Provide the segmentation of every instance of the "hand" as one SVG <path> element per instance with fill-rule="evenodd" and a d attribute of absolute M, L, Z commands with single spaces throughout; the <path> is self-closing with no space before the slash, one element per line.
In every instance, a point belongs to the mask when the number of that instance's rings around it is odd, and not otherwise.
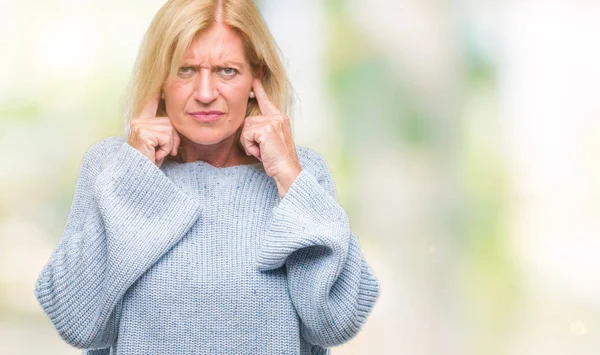
<path fill-rule="evenodd" d="M 290 120 L 276 108 L 268 99 L 260 80 L 255 78 L 253 82 L 253 89 L 262 115 L 246 117 L 243 126 L 240 141 L 247 155 L 252 155 L 261 160 L 266 173 L 276 181 L 280 199 L 282 198 L 300 173 L 302 168 L 299 162 L 291 132 Z"/>
<path fill-rule="evenodd" d="M 177 155 L 180 142 L 180 137 L 178 133 L 172 125 L 168 117 L 156 117 L 157 110 L 160 99 L 160 94 L 151 99 L 142 110 L 139 116 L 130 121 L 130 133 L 127 143 L 139 151 L 146 156 L 159 167 L 163 162 L 165 157 L 170 154 L 174 156 Z"/>

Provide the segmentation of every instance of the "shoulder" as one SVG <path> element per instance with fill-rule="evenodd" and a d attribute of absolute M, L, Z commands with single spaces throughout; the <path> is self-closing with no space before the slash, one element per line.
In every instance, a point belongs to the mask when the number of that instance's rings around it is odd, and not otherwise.
<path fill-rule="evenodd" d="M 87 154 L 97 155 L 101 155 L 109 153 L 119 149 L 121 145 L 125 142 L 125 136 L 110 136 L 102 139 L 92 144 L 86 153 Z"/>
<path fill-rule="evenodd" d="M 301 164 L 303 169 L 310 171 L 315 177 L 319 177 L 330 172 L 327 164 L 324 158 L 320 153 L 313 149 L 305 146 L 296 145 L 296 150 L 300 164 Z"/>
<path fill-rule="evenodd" d="M 330 169 L 323 156 L 318 152 L 313 149 L 307 147 L 296 145 L 296 150 L 302 169 L 310 173 L 316 180 L 329 194 L 335 198 L 337 198 L 337 194 L 332 174 Z"/>
<path fill-rule="evenodd" d="M 116 155 L 116 153 L 125 141 L 125 137 L 113 136 L 109 136 L 94 143 L 88 148 L 81 159 L 79 172 L 77 182 L 76 193 L 83 192 L 88 193 L 94 186 L 94 182 L 106 165 L 110 158 Z"/>
<path fill-rule="evenodd" d="M 89 147 L 85 153 L 82 161 L 82 165 L 87 166 L 95 166 L 101 168 L 119 149 L 125 142 L 125 136 L 110 136 L 102 139 L 94 143 Z"/>

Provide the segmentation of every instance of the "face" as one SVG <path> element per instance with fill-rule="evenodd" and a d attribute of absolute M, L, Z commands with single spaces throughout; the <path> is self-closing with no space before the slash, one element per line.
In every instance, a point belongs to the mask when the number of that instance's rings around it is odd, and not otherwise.
<path fill-rule="evenodd" d="M 174 128 L 182 135 L 182 145 L 186 139 L 197 144 L 204 145 L 216 144 L 234 135 L 244 120 L 253 78 L 250 65 L 245 55 L 241 38 L 231 29 L 223 25 L 215 25 L 196 36 L 194 40 L 184 54 L 182 62 L 175 75 L 170 76 L 164 83 L 163 88 L 167 114 Z"/>

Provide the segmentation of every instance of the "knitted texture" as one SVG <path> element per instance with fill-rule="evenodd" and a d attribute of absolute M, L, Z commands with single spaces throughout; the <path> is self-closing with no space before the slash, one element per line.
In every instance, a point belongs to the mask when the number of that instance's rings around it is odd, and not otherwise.
<path fill-rule="evenodd" d="M 89 355 L 188 354 L 329 354 L 329 348 L 346 342 L 357 334 L 367 319 L 379 295 L 379 283 L 361 253 L 358 240 L 351 230 L 346 212 L 338 203 L 330 171 L 321 156 L 309 148 L 295 146 L 303 170 L 280 200 L 275 182 L 265 172 L 261 163 L 219 168 L 202 161 L 183 163 L 167 160 L 159 168 L 145 156 L 125 142 L 125 137 L 108 137 L 90 147 L 83 158 L 68 219 L 58 244 L 40 274 L 35 286 L 35 294 L 41 306 L 63 340 Z"/>

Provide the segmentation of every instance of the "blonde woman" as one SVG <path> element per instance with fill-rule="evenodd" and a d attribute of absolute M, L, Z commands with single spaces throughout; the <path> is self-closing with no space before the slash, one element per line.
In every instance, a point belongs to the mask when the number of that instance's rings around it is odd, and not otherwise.
<path fill-rule="evenodd" d="M 321 156 L 311 149 L 294 145 L 288 114 L 291 91 L 274 42 L 254 3 L 249 0 L 170 0 L 159 10 L 146 34 L 141 47 L 130 86 L 125 137 L 108 137 L 93 145 L 84 155 L 68 220 L 59 243 L 37 279 L 35 295 L 63 340 L 89 354 L 328 354 L 328 348 L 347 342 L 359 332 L 379 296 L 379 284 L 361 252 L 357 238 L 351 231 L 345 210 L 338 203 L 330 171 Z"/>

